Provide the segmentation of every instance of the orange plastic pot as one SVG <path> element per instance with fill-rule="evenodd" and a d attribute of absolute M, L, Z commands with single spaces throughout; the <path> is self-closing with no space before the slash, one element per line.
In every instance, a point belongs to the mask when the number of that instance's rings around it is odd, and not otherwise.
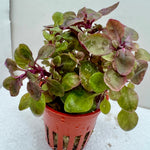
<path fill-rule="evenodd" d="M 65 146 L 65 150 L 78 150 L 83 149 L 83 148 L 86 144 L 89 138 L 93 131 L 96 121 L 97 117 L 100 112 L 100 110 L 96 110 L 95 112 L 91 112 L 91 113 L 77 115 L 69 114 L 62 113 L 54 110 L 48 106 L 47 105 L 44 114 L 44 119 L 46 134 L 47 141 L 50 146 L 55 150 L 63 150 Z M 67 146 L 66 145 L 66 140 L 68 141 Z M 57 139 L 57 144 L 56 141 L 56 137 Z"/>

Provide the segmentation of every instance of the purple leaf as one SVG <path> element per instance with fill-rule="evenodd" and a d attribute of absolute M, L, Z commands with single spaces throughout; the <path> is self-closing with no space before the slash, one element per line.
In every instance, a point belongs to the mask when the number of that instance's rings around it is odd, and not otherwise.
<path fill-rule="evenodd" d="M 76 14 L 74 12 L 70 11 L 69 12 L 65 12 L 63 15 L 64 20 L 63 25 L 60 26 L 64 27 L 68 27 L 69 21 L 74 20 L 76 18 Z"/>
<path fill-rule="evenodd" d="M 34 74 L 29 71 L 28 70 L 26 74 L 28 78 L 28 79 L 33 82 L 37 81 L 38 79 L 38 75 L 36 74 Z"/>
<path fill-rule="evenodd" d="M 101 34 L 99 33 L 92 34 L 86 35 L 82 33 L 79 33 L 78 36 L 79 40 L 83 46 L 84 47 L 85 47 L 87 51 L 94 55 L 100 56 L 108 54 L 112 51 L 109 46 L 109 44 L 110 44 L 108 39 Z"/>
<path fill-rule="evenodd" d="M 40 99 L 41 95 L 41 88 L 40 88 L 38 83 L 29 81 L 27 85 L 27 89 L 30 94 L 34 99 L 38 101 Z"/>
<path fill-rule="evenodd" d="M 77 51 L 77 53 L 75 53 L 75 57 L 80 61 L 84 59 L 85 55 L 82 51 Z"/>
<path fill-rule="evenodd" d="M 137 32 L 133 29 L 126 26 L 125 29 L 124 36 L 125 40 L 129 41 L 130 40 L 137 41 L 139 37 Z"/>
<path fill-rule="evenodd" d="M 43 45 L 45 46 L 41 47 L 38 53 L 38 57 L 36 58 L 40 59 L 43 59 L 48 58 L 53 54 L 55 50 L 55 46 L 53 45 L 48 45 L 50 44 L 46 45 Z"/>
<path fill-rule="evenodd" d="M 137 85 L 140 84 L 143 79 L 145 74 L 148 67 L 148 63 L 146 61 L 142 60 L 138 60 L 137 63 L 137 67 L 135 71 L 134 70 L 134 75 L 132 79 L 131 78 L 132 83 L 137 84 Z"/>
<path fill-rule="evenodd" d="M 134 66 L 135 59 L 133 54 L 128 50 L 123 51 L 122 49 L 118 51 L 117 50 L 117 54 L 114 60 L 114 65 L 112 65 L 116 67 L 115 68 L 119 74 L 125 76 L 129 74 L 132 70 Z"/>
<path fill-rule="evenodd" d="M 107 23 L 106 27 L 108 35 L 111 39 L 111 40 L 115 40 L 119 42 L 121 42 L 121 40 L 124 35 L 124 25 L 119 22 L 118 20 L 110 19 L 109 20 Z"/>
<path fill-rule="evenodd" d="M 17 65 L 15 61 L 9 58 L 7 58 L 5 62 L 6 67 L 8 68 L 10 73 L 13 75 L 13 73 L 14 71 L 18 70 L 18 69 Z"/>
<path fill-rule="evenodd" d="M 119 75 L 121 74 L 119 74 L 112 69 L 108 70 L 107 72 L 105 72 L 104 76 L 104 80 L 107 86 L 113 91 L 120 91 L 121 89 L 125 84 L 127 79 L 125 79 L 127 78 Z"/>
<path fill-rule="evenodd" d="M 89 20 L 91 22 L 95 21 L 101 18 L 102 15 L 99 13 L 94 11 L 94 10 L 83 7 L 83 8 L 78 11 L 77 17 L 83 19 Z"/>
<path fill-rule="evenodd" d="M 76 19 L 70 20 L 66 23 L 67 27 L 70 26 L 75 25 L 79 23 L 81 23 L 85 20 L 78 18 L 74 18 Z"/>
<path fill-rule="evenodd" d="M 20 88 L 22 84 L 22 80 L 19 79 L 21 78 L 16 79 L 10 76 L 11 77 L 6 78 L 3 83 L 3 87 L 8 90 L 10 91 L 10 95 L 13 96 L 17 96 L 19 93 Z"/>
<path fill-rule="evenodd" d="M 115 3 L 115 4 L 111 6 L 100 10 L 99 13 L 103 15 L 103 16 L 108 14 L 112 12 L 112 11 L 116 9 L 119 4 L 119 2 Z"/>

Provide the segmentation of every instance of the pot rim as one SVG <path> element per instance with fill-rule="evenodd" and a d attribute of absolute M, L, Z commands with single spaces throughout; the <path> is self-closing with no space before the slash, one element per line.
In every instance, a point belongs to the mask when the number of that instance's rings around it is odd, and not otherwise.
<path fill-rule="evenodd" d="M 52 113 L 56 115 L 58 115 L 64 117 L 68 117 L 72 118 L 77 117 L 87 117 L 96 115 L 100 113 L 100 109 L 98 109 L 93 112 L 82 114 L 72 114 L 60 112 L 55 110 L 47 105 L 46 104 L 46 109 Z"/>

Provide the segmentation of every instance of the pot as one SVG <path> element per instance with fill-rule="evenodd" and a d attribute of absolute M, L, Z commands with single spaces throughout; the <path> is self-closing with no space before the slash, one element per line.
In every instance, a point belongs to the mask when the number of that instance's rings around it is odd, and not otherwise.
<path fill-rule="evenodd" d="M 93 131 L 96 121 L 97 117 L 100 112 L 100 110 L 99 109 L 93 112 L 85 114 L 68 114 L 56 111 L 48 106 L 46 106 L 44 114 L 44 119 L 46 134 L 46 138 L 48 143 L 53 150 L 81 150 L 86 144 L 89 139 L 89 138 Z"/>

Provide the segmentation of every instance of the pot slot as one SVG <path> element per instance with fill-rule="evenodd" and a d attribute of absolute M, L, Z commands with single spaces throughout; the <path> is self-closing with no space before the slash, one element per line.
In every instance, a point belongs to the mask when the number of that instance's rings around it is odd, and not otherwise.
<path fill-rule="evenodd" d="M 76 150 L 78 146 L 81 136 L 76 136 L 74 141 L 73 150 Z"/>
<path fill-rule="evenodd" d="M 67 150 L 68 145 L 70 137 L 68 136 L 63 136 L 63 150 Z"/>
<path fill-rule="evenodd" d="M 46 125 L 46 131 L 47 141 L 50 146 L 49 135 L 49 129 Z"/>
<path fill-rule="evenodd" d="M 53 132 L 53 138 L 54 150 L 57 150 L 57 146 L 58 138 L 58 134 L 55 132 Z"/>
<path fill-rule="evenodd" d="M 86 133 L 84 139 L 82 146 L 81 150 L 82 149 L 83 149 L 84 146 L 87 141 L 90 134 L 90 131 Z"/>

